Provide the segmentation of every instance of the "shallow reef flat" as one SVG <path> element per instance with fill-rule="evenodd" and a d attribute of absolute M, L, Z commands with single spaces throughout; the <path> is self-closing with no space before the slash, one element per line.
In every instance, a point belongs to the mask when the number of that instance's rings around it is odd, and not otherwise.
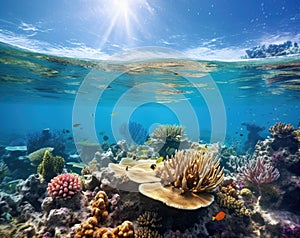
<path fill-rule="evenodd" d="M 183 127 L 168 125 L 158 127 L 143 144 L 128 144 L 125 140 L 113 145 L 93 145 L 82 142 L 79 156 L 71 155 L 67 158 L 54 154 L 55 148 L 50 147 L 42 148 L 28 154 L 24 147 L 7 147 L 2 150 L 0 206 L 1 215 L 0 226 L 0 237 L 74 237 L 78 238 L 109 237 L 118 238 L 133 237 L 137 238 L 148 237 L 293 237 L 299 237 L 300 231 L 300 186 L 300 130 L 289 124 L 277 123 L 268 129 L 271 137 L 257 141 L 252 154 L 239 154 L 231 147 L 219 144 L 203 144 L 191 141 L 186 137 Z M 13 180 L 17 160 L 25 164 L 30 169 L 23 178 Z M 80 157 L 84 158 L 85 163 L 81 162 Z"/>

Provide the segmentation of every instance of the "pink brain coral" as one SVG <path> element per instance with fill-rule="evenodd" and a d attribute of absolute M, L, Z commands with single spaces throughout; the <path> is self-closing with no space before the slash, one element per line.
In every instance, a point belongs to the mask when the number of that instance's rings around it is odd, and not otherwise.
<path fill-rule="evenodd" d="M 66 173 L 68 174 L 61 174 L 53 178 L 49 184 L 48 182 L 48 186 L 47 190 L 49 194 L 50 195 L 54 198 L 59 199 L 65 199 L 63 200 L 69 199 L 76 193 L 80 191 L 81 191 L 81 181 L 79 177 L 72 174 Z"/>

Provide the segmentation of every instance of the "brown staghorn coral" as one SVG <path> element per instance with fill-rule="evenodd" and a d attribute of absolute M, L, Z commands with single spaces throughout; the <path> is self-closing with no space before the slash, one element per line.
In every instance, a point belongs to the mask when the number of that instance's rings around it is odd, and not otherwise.
<path fill-rule="evenodd" d="M 155 212 L 152 212 L 146 211 L 138 217 L 136 223 L 137 221 L 138 228 L 137 232 L 135 234 L 135 238 L 160 238 L 164 237 L 159 233 L 159 230 L 162 226 L 161 222 L 162 218 L 160 217 L 157 216 L 159 215 Z"/>
<path fill-rule="evenodd" d="M 137 218 L 137 221 L 136 221 L 139 227 L 147 227 L 157 229 L 162 227 L 162 224 L 160 223 L 162 219 L 161 217 L 158 217 L 158 213 L 154 212 L 146 211 Z"/>
<path fill-rule="evenodd" d="M 223 169 L 220 168 L 220 161 L 216 159 L 215 154 L 210 152 L 204 153 L 194 150 L 189 150 L 185 151 L 177 151 L 176 154 L 166 161 L 164 161 L 164 165 L 161 169 L 157 169 L 157 173 L 161 178 L 161 182 L 157 183 L 144 183 L 139 186 L 139 191 L 143 194 L 153 199 L 161 201 L 165 203 L 169 206 L 175 207 L 181 209 L 197 209 L 201 207 L 209 206 L 213 202 L 214 198 L 212 194 L 205 193 L 213 190 L 221 184 L 223 180 Z"/>
<path fill-rule="evenodd" d="M 223 181 L 223 169 L 220 168 L 220 160 L 215 160 L 213 153 L 199 153 L 198 151 L 190 150 L 184 151 L 177 151 L 176 154 L 166 161 L 164 161 L 164 166 L 161 172 L 161 182 L 165 185 L 170 185 L 170 184 L 174 187 L 179 189 L 181 193 L 189 191 L 195 193 L 207 191 L 211 191 L 220 185 Z"/>
<path fill-rule="evenodd" d="M 149 229 L 148 227 L 139 227 L 135 234 L 135 238 L 163 238 L 163 235 L 162 235 L 156 230 Z"/>
<path fill-rule="evenodd" d="M 251 183 L 259 185 L 267 183 L 270 183 L 278 179 L 280 175 L 278 170 L 271 165 L 268 164 L 264 162 L 263 157 L 258 157 L 256 161 L 254 160 L 250 161 L 247 167 L 242 168 L 242 175 L 245 180 Z"/>

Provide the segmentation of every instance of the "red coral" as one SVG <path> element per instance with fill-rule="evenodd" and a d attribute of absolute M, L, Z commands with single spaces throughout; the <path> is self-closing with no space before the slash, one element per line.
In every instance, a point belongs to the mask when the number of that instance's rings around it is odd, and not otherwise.
<path fill-rule="evenodd" d="M 69 199 L 76 193 L 80 191 L 81 191 L 81 181 L 79 177 L 72 174 L 66 173 L 68 174 L 62 174 L 57 176 L 52 179 L 50 183 L 48 183 L 48 189 L 47 187 L 48 192 L 53 198 L 60 199 L 65 199 L 63 200 Z"/>

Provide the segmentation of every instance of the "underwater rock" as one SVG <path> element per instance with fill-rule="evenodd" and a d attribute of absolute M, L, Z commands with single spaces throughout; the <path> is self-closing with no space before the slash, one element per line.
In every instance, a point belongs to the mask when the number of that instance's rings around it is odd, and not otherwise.
<path fill-rule="evenodd" d="M 247 132 L 248 130 L 247 140 L 244 145 L 244 150 L 247 151 L 253 152 L 253 151 L 255 148 L 256 143 L 261 140 L 263 140 L 263 137 L 262 137 L 258 134 L 266 128 L 264 127 L 260 127 L 254 124 L 244 123 L 241 124 L 245 126 L 246 126 Z"/>
<path fill-rule="evenodd" d="M 81 149 L 80 154 L 79 154 L 82 161 L 86 164 L 87 164 L 93 159 L 96 152 L 98 151 L 102 152 L 102 148 L 101 148 L 100 144 L 86 141 L 81 141 L 83 142 L 78 142 L 77 144 Z"/>
<path fill-rule="evenodd" d="M 54 227 L 65 226 L 73 223 L 73 212 L 72 210 L 65 207 L 62 207 L 62 208 L 50 210 L 49 214 L 46 220 L 46 224 L 48 227 L 48 229 L 52 227 Z"/>
<path fill-rule="evenodd" d="M 283 190 L 284 192 L 281 205 L 280 208 L 285 210 L 290 211 L 298 215 L 300 215 L 300 205 L 299 207 L 300 201 L 300 181 L 298 177 L 296 176 L 291 176 L 291 177 L 284 181 L 284 183 L 281 188 L 282 192 Z"/>
<path fill-rule="evenodd" d="M 43 196 L 45 196 L 47 185 L 47 183 L 41 180 L 41 178 L 36 174 L 32 174 L 24 181 L 17 185 L 17 192 L 21 195 L 23 196 L 23 200 L 29 202 L 36 210 L 40 210 L 40 206 L 42 201 Z"/>

